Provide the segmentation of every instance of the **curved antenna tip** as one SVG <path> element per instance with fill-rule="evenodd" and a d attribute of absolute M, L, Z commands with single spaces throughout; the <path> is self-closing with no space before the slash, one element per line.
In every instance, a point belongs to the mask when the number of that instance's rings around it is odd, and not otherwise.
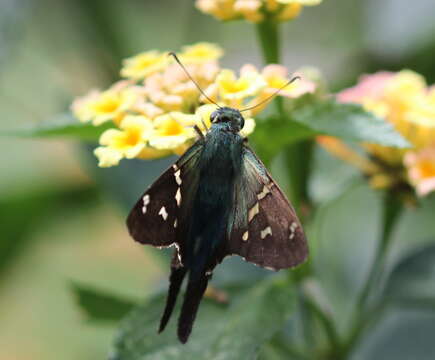
<path fill-rule="evenodd" d="M 187 76 L 192 82 L 203 96 L 211 103 L 212 103 L 218 107 L 219 108 L 221 108 L 221 106 L 220 106 L 203 91 L 196 81 L 195 81 L 186 68 L 182 63 L 178 57 L 175 52 L 168 52 L 168 56 L 172 56 L 178 64 L 182 69 Z"/>
<path fill-rule="evenodd" d="M 259 102 L 259 103 L 247 108 L 238 111 L 242 112 L 246 111 L 251 110 L 269 101 L 277 95 L 279 94 L 279 92 L 292 83 L 297 80 L 299 80 L 302 78 L 299 76 L 294 76 L 284 85 L 278 89 L 271 95 L 262 101 Z"/>

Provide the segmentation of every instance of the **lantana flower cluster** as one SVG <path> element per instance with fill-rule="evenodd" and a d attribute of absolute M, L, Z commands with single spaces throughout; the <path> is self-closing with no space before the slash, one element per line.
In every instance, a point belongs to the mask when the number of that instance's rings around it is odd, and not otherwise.
<path fill-rule="evenodd" d="M 94 90 L 88 94 L 75 100 L 72 106 L 73 113 L 81 122 L 90 122 L 96 126 L 109 122 L 114 126 L 102 134 L 99 140 L 100 146 L 94 150 L 101 168 L 118 165 L 121 159 L 151 159 L 175 154 L 180 155 L 193 143 L 198 135 L 194 129 L 195 124 L 202 131 L 210 127 L 210 115 L 216 108 L 196 87 L 183 70 L 167 53 L 152 50 L 142 53 L 125 60 L 121 72 L 123 79 L 104 91 Z M 218 61 L 223 54 L 222 48 L 206 42 L 184 47 L 178 55 L 188 72 L 209 98 L 221 106 L 228 106 L 240 109 L 248 108 L 258 104 L 284 85 L 289 79 L 287 69 L 279 65 L 269 65 L 260 70 L 249 64 L 243 66 L 237 75 L 233 70 L 221 68 Z M 307 80 L 299 80 L 283 88 L 279 95 L 293 98 L 315 90 L 315 84 Z M 245 125 L 241 132 L 242 136 L 248 136 L 255 128 L 254 117 L 267 105 L 265 103 L 244 113 Z"/>
<path fill-rule="evenodd" d="M 359 83 L 354 87 L 345 90 L 338 94 L 338 100 L 342 102 L 350 102 L 362 104 L 365 109 L 388 121 L 407 139 L 411 146 L 409 149 L 400 149 L 371 144 L 364 144 L 366 151 L 379 163 L 385 165 L 391 169 L 397 169 L 395 178 L 383 176 L 377 179 L 387 180 L 378 182 L 378 186 L 382 183 L 387 186 L 403 180 L 412 185 L 421 197 L 435 190 L 435 86 L 428 87 L 425 80 L 421 75 L 409 70 L 404 70 L 396 73 L 390 72 L 380 72 L 362 77 Z M 403 179 L 396 175 L 402 171 Z"/>
<path fill-rule="evenodd" d="M 290 20 L 298 16 L 301 12 L 304 6 L 312 6 L 320 4 L 322 0 L 196 0 L 196 7 L 203 12 L 211 15 L 220 20 L 227 20 L 244 19 L 250 22 L 259 23 L 267 19 L 274 21 L 285 21 Z"/>

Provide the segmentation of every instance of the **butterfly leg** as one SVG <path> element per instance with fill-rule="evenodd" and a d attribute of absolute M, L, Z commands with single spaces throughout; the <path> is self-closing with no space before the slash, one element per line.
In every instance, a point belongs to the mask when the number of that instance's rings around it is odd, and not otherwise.
<path fill-rule="evenodd" d="M 204 128 L 206 132 L 207 133 L 209 129 L 208 128 L 203 118 L 201 116 L 201 122 L 204 127 Z"/>
<path fill-rule="evenodd" d="M 202 140 L 206 140 L 205 139 L 204 135 L 200 129 L 197 125 L 194 125 L 194 129 Z"/>

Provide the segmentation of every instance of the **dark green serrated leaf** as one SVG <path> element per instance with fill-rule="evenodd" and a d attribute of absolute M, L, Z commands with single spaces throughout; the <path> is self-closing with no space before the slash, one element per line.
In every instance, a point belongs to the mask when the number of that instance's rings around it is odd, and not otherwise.
<path fill-rule="evenodd" d="M 223 360 L 244 359 L 255 359 L 259 348 L 262 344 L 272 337 L 274 333 L 283 327 L 293 311 L 295 297 L 291 284 L 283 280 L 278 276 L 271 276 L 246 291 L 231 291 L 231 304 L 228 308 L 205 299 L 201 305 L 193 332 L 187 344 L 181 346 L 176 337 L 176 318 L 172 320 L 164 333 L 157 335 L 157 329 L 159 320 L 164 304 L 165 295 L 158 295 L 145 304 L 139 307 L 126 318 L 120 330 L 110 360 L 164 360 L 219 359 Z M 175 315 L 179 313 L 177 308 Z"/>
<path fill-rule="evenodd" d="M 293 120 L 310 128 L 312 131 L 341 138 L 351 141 L 358 141 L 402 148 L 411 146 L 393 127 L 391 124 L 364 110 L 360 105 L 354 104 L 344 104 L 338 103 L 334 100 L 320 101 L 307 101 L 304 96 L 300 101 L 294 104 L 294 110 L 290 113 Z"/>
<path fill-rule="evenodd" d="M 384 295 L 387 301 L 400 305 L 408 306 L 427 307 L 435 309 L 435 245 L 430 245 L 421 248 L 403 258 L 394 267 L 390 275 L 386 284 Z"/>
<path fill-rule="evenodd" d="M 86 315 L 89 320 L 94 321 L 117 321 L 122 319 L 136 304 L 133 300 L 122 299 L 117 295 L 109 294 L 74 282 L 70 285 L 76 299 L 77 303 Z"/>
<path fill-rule="evenodd" d="M 0 132 L 0 136 L 8 136 L 28 138 L 42 138 L 65 137 L 88 141 L 97 141 L 101 134 L 108 129 L 114 127 L 112 122 L 105 123 L 99 126 L 95 126 L 91 123 L 82 123 L 75 119 L 70 115 L 65 114 L 57 117 L 50 121 L 45 122 L 19 129 L 4 131 Z"/>

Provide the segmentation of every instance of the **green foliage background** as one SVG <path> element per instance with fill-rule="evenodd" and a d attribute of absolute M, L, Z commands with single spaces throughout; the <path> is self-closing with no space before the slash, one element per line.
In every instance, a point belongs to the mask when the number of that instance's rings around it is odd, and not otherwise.
<path fill-rule="evenodd" d="M 109 352 L 112 359 L 266 359 L 370 359 L 421 360 L 435 358 L 433 335 L 435 328 L 435 252 L 434 197 L 427 198 L 418 209 L 404 209 L 393 231 L 382 288 L 376 294 L 381 301 L 362 327 L 354 329 L 354 306 L 370 271 L 382 225 L 383 198 L 367 186 L 355 170 L 315 148 L 308 188 L 299 187 L 293 174 L 303 178 L 304 162 L 287 164 L 288 158 L 303 159 L 294 144 L 302 144 L 317 133 L 331 134 L 350 141 L 369 140 L 392 145 L 405 145 L 393 131 L 359 108 L 305 98 L 287 105 L 278 117 L 273 109 L 264 114 L 252 139 L 258 151 L 297 206 L 308 192 L 317 208 L 308 224 L 313 281 L 296 287 L 305 270 L 275 275 L 234 258 L 226 261 L 215 272 L 214 284 L 228 291 L 231 301 L 227 306 L 208 300 L 202 305 L 192 339 L 186 348 L 176 342 L 173 327 L 158 337 L 155 331 L 160 314 L 168 269 L 168 253 L 136 246 L 129 238 L 124 226 L 125 214 L 142 191 L 173 159 L 164 159 L 152 162 L 126 161 L 114 169 L 98 169 L 90 149 L 101 130 L 77 123 L 66 114 L 70 99 L 96 86 L 104 87 L 116 80 L 121 59 L 147 48 L 172 49 L 201 40 L 219 42 L 226 50 L 224 65 L 235 68 L 249 61 L 261 65 L 263 56 L 253 26 L 240 22 L 221 24 L 195 10 L 191 1 L 105 1 L 5 0 L 0 6 L 0 151 L 0 210 L 1 214 L 0 265 L 0 359 L 104 359 Z M 435 28 L 430 18 L 431 0 L 420 1 L 410 9 L 407 1 L 324 0 L 323 5 L 306 10 L 300 18 L 284 26 L 282 34 L 282 62 L 291 69 L 310 64 L 320 68 L 334 91 L 354 83 L 360 73 L 408 68 L 421 72 L 431 84 L 435 79 L 432 62 L 435 45 Z"/>

